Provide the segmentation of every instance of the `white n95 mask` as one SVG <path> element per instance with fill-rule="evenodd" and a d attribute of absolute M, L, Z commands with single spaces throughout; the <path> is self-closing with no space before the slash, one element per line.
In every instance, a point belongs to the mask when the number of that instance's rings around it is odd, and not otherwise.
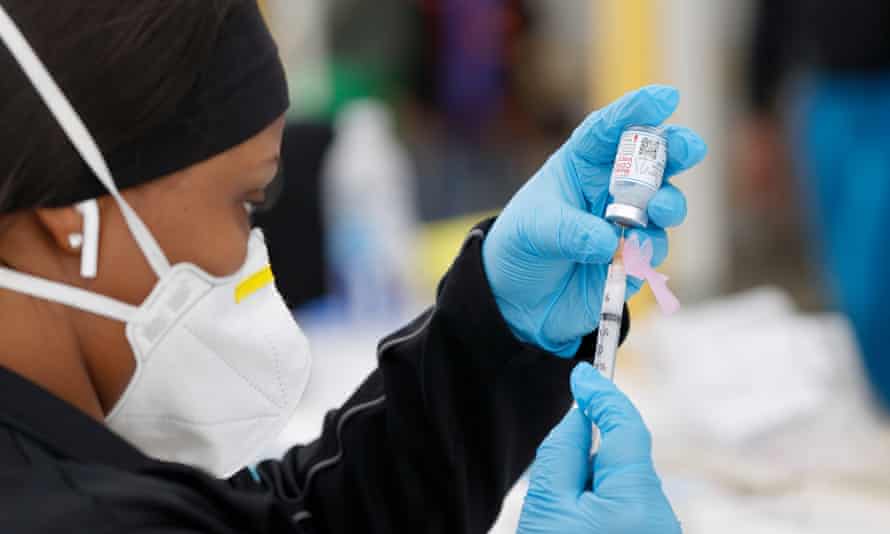
<path fill-rule="evenodd" d="M 254 231 L 249 240 L 247 261 L 237 274 L 222 278 L 212 277 L 191 264 L 176 264 L 157 285 L 137 313 L 138 319 L 127 322 L 126 333 L 136 359 L 136 370 L 129 386 L 107 418 L 108 426 L 153 456 L 199 466 L 224 477 L 238 470 L 282 431 L 298 403 L 309 379 L 309 346 L 275 286 L 262 233 Z"/>
<path fill-rule="evenodd" d="M 137 363 L 133 378 L 106 420 L 111 428 L 146 453 L 160 459 L 198 466 L 218 476 L 228 476 L 258 458 L 254 456 L 283 430 L 300 399 L 309 379 L 310 359 L 308 344 L 275 286 L 263 235 L 256 229 L 249 238 L 246 262 L 236 274 L 218 278 L 189 263 L 170 265 L 155 239 L 119 192 L 99 148 L 77 114 L 4 9 L 0 5 L 0 35 L 81 156 L 116 201 L 133 236 L 158 278 L 155 288 L 139 307 L 90 292 L 0 267 L 0 287 L 71 306 L 126 323 L 126 335 Z"/>

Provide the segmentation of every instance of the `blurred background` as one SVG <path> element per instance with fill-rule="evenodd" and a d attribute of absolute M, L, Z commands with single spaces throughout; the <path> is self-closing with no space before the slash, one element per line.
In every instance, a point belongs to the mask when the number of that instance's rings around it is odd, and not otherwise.
<path fill-rule="evenodd" d="M 375 365 L 375 341 L 432 301 L 437 284 L 473 223 L 496 213 L 588 112 L 641 85 L 666 82 L 680 88 L 683 101 L 673 121 L 693 127 L 708 141 L 710 153 L 703 165 L 673 181 L 689 196 L 688 223 L 671 233 L 671 255 L 664 268 L 685 309 L 668 319 L 655 310 L 647 289 L 630 303 L 635 327 L 621 353 L 616 380 L 638 404 L 652 429 L 659 470 L 686 533 L 887 533 L 890 529 L 890 357 L 880 336 L 890 323 L 881 307 L 890 295 L 890 283 L 884 279 L 890 248 L 883 243 L 884 207 L 890 196 L 890 6 L 884 0 L 506 0 L 264 0 L 264 8 L 288 69 L 292 103 L 283 151 L 285 185 L 277 207 L 259 217 L 270 241 L 279 284 L 313 342 L 316 366 L 306 401 L 280 446 L 317 436 L 324 411 L 341 402 Z M 524 488 L 520 481 L 493 532 L 514 532 Z"/>

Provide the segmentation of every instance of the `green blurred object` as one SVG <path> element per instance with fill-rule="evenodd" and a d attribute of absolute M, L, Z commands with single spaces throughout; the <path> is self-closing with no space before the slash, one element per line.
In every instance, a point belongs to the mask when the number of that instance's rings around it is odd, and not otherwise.
<path fill-rule="evenodd" d="M 324 114 L 328 117 L 334 117 L 341 111 L 344 106 L 353 101 L 370 98 L 383 101 L 388 101 L 392 95 L 393 82 L 389 78 L 388 73 L 372 66 L 344 61 L 335 61 L 330 70 L 332 78 L 332 90 L 330 98 L 325 107 Z"/>
<path fill-rule="evenodd" d="M 304 68 L 298 72 L 288 72 L 289 86 L 289 92 L 291 105 L 288 111 L 287 116 L 289 122 L 297 122 L 306 120 L 315 121 L 322 121 L 328 117 L 328 109 L 332 91 L 329 70 L 320 66 L 314 68 Z"/>
<path fill-rule="evenodd" d="M 292 120 L 309 120 L 332 121 L 346 105 L 357 100 L 372 99 L 387 102 L 391 101 L 397 93 L 396 85 L 389 78 L 386 73 L 376 71 L 370 67 L 345 62 L 339 63 L 335 62 L 326 69 L 318 69 L 316 73 L 304 69 L 298 74 L 290 74 L 290 87 L 291 107 L 288 112 L 288 118 Z"/>
<path fill-rule="evenodd" d="M 377 0 L 373 2 L 354 0 L 333 0 L 328 4 L 327 21 L 328 44 L 331 57 L 329 98 L 321 112 L 324 117 L 333 118 L 348 102 L 369 98 L 390 102 L 396 97 L 411 68 L 422 33 L 422 19 L 416 2 L 405 0 Z"/>

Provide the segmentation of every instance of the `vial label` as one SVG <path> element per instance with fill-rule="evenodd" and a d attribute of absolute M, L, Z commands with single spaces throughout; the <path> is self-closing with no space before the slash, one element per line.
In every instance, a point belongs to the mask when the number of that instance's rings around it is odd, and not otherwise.
<path fill-rule="evenodd" d="M 667 152 L 666 139 L 658 134 L 642 131 L 631 128 L 622 133 L 613 170 L 613 179 L 640 184 L 657 191 L 661 185 L 667 158 Z"/>

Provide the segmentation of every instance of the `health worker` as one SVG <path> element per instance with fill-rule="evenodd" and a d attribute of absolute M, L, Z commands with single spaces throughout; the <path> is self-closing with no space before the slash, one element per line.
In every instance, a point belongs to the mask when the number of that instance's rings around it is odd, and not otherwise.
<path fill-rule="evenodd" d="M 277 170 L 288 92 L 278 53 L 254 0 L 0 0 L 0 367 L 0 532 L 35 533 L 59 532 L 185 534 L 412 532 L 483 533 L 493 524 L 505 494 L 536 457 L 519 532 L 680 532 L 652 465 L 649 434 L 629 400 L 582 359 L 591 356 L 605 267 L 617 248 L 616 231 L 602 219 L 609 175 L 620 132 L 629 124 L 658 125 L 678 106 L 678 91 L 661 85 L 644 88 L 591 115 L 512 199 L 501 216 L 473 228 L 428 311 L 378 344 L 379 365 L 343 405 L 329 413 L 317 441 L 292 447 L 283 457 L 255 463 L 260 449 L 282 432 L 311 377 L 309 344 L 276 289 L 263 233 L 251 227 L 251 210 L 262 203 Z M 668 253 L 665 231 L 685 218 L 685 197 L 668 183 L 648 207 L 653 225 L 640 236 L 654 241 L 658 263 Z M 680 172 L 703 159 L 705 144 L 687 128 L 668 127 L 669 173 Z M 602 448 L 590 461 L 591 424 L 602 429 Z"/>

